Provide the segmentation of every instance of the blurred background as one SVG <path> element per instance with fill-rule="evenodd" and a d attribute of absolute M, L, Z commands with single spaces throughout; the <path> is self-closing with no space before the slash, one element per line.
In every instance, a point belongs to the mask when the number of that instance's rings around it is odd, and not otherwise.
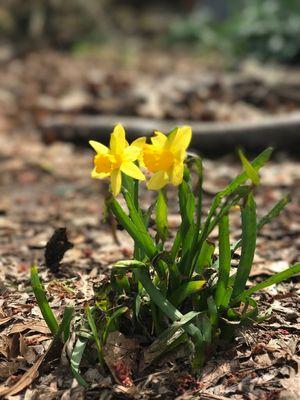
<path fill-rule="evenodd" d="M 228 58 L 253 57 L 260 60 L 295 64 L 300 62 L 300 4 L 298 0 L 254 0 L 250 2 L 245 0 L 159 0 L 146 1 L 130 0 L 126 1 L 116 0 L 26 0 L 7 0 L 0 5 L 1 42 L 14 54 L 22 53 L 47 47 L 75 52 L 86 50 L 94 46 L 99 50 L 104 46 L 113 43 L 120 46 L 146 46 L 172 49 L 180 47 L 200 55 L 216 52 Z"/>
<path fill-rule="evenodd" d="M 134 123 L 137 118 L 172 122 L 168 125 L 161 122 L 162 127 L 174 125 L 174 121 L 191 121 L 202 123 L 245 123 L 284 116 L 284 126 L 278 134 L 275 120 L 268 129 L 274 131 L 274 144 L 283 145 L 282 131 L 295 135 L 300 126 L 298 111 L 300 106 L 300 0 L 175 0 L 129 1 L 113 0 L 7 0 L 0 3 L 0 127 L 37 133 L 47 141 L 59 139 L 86 142 L 87 132 L 109 129 L 117 121 L 121 121 L 123 116 L 136 118 L 124 121 L 135 133 L 158 124 Z M 220 133 L 220 127 L 194 126 L 194 131 Z M 297 114 L 293 121 L 288 118 L 286 130 L 286 117 Z M 231 139 L 231 145 L 223 148 L 232 149 L 235 139 Z M 233 132 L 231 126 L 223 131 Z M 70 121 L 70 115 L 79 119 Z M 113 116 L 104 120 L 101 116 Z"/>

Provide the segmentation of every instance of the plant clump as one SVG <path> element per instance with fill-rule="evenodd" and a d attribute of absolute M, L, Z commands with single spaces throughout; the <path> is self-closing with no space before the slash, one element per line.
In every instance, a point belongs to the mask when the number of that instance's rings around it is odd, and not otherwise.
<path fill-rule="evenodd" d="M 268 315 L 260 315 L 257 303 L 253 294 L 269 286 L 287 279 L 300 272 L 300 263 L 296 264 L 250 287 L 247 283 L 253 262 L 257 235 L 262 227 L 280 213 L 290 199 L 286 197 L 281 200 L 261 219 L 256 218 L 255 187 L 260 184 L 259 172 L 269 159 L 272 152 L 271 148 L 266 149 L 251 162 L 239 151 L 243 171 L 222 190 L 215 195 L 207 214 L 203 211 L 203 169 L 201 157 L 187 152 L 192 136 L 191 128 L 187 126 L 174 128 L 168 135 L 156 131 L 148 143 L 145 137 L 128 144 L 123 126 L 117 125 L 111 135 L 109 148 L 96 141 L 89 142 L 96 152 L 92 177 L 99 179 L 110 179 L 111 194 L 107 200 L 107 209 L 132 238 L 134 243 L 133 259 L 121 260 L 112 266 L 109 279 L 95 290 L 95 301 L 86 306 L 71 358 L 71 370 L 80 384 L 87 385 L 80 373 L 80 364 L 92 342 L 97 350 L 96 362 L 103 373 L 107 370 L 105 349 L 111 335 L 119 333 L 127 337 L 143 337 L 144 357 L 150 365 L 169 352 L 174 352 L 178 346 L 184 345 L 191 359 L 191 366 L 198 372 L 220 341 L 232 341 L 237 328 L 264 320 Z M 59 325 L 49 306 L 39 279 L 37 269 L 32 268 L 33 288 L 44 318 L 55 336 L 59 330 Z M 177 186 L 178 203 L 181 220 L 180 226 L 172 241 L 168 226 L 168 185 Z M 237 207 L 240 211 L 242 232 L 240 240 L 231 244 L 230 212 Z M 152 203 L 145 211 L 142 206 L 139 194 L 140 185 L 149 177 L 145 187 L 155 192 Z M 218 228 L 218 242 L 213 244 L 210 238 L 210 233 Z M 232 259 L 238 259 L 237 269 L 232 268 Z M 67 329 L 61 341 L 67 340 L 69 333 Z M 120 194 L 127 206 L 117 200 Z"/>

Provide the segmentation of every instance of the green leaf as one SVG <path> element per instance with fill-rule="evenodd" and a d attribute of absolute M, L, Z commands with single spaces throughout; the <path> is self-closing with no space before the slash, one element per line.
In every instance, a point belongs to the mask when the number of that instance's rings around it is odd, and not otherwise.
<path fill-rule="evenodd" d="M 182 236 L 181 227 L 180 227 L 176 234 L 170 253 L 170 257 L 173 263 L 175 262 L 176 258 L 178 255 L 179 250 L 181 245 Z"/>
<path fill-rule="evenodd" d="M 251 164 L 247 159 L 243 153 L 241 149 L 240 150 L 239 148 L 238 153 L 244 169 L 247 175 L 255 185 L 259 185 L 260 184 L 260 180 L 259 175 L 257 171 Z"/>
<path fill-rule="evenodd" d="M 142 268 L 146 270 L 148 269 L 147 265 L 145 263 L 138 260 L 121 260 L 113 264 L 112 268 L 115 269 L 125 269 L 130 270 L 138 268 Z"/>
<path fill-rule="evenodd" d="M 145 226 L 141 227 L 137 227 L 134 223 L 123 210 L 119 204 L 114 198 L 109 201 L 109 206 L 119 223 L 120 223 L 133 239 L 145 253 L 149 258 L 153 258 L 156 253 L 156 248 L 149 234 L 146 230 Z"/>
<path fill-rule="evenodd" d="M 72 318 L 74 310 L 74 308 L 69 306 L 66 306 L 64 310 L 62 319 L 61 323 L 60 323 L 54 338 L 54 342 L 57 338 L 58 341 L 65 342 L 69 339 L 70 331 L 70 325 Z M 63 341 L 62 338 L 62 334 L 63 336 Z"/>
<path fill-rule="evenodd" d="M 227 187 L 217 194 L 213 200 L 212 204 L 205 222 L 202 229 L 198 242 L 198 248 L 201 248 L 203 243 L 207 236 L 218 222 L 218 220 L 215 221 L 215 224 L 211 224 L 211 220 L 215 213 L 223 198 L 232 194 L 234 191 L 239 190 L 239 188 L 248 178 L 247 172 L 243 172 L 235 178 Z M 269 147 L 256 157 L 251 164 L 253 168 L 257 171 L 268 161 L 273 151 L 272 147 Z M 228 210 L 229 209 L 224 209 L 224 215 Z M 232 205 L 235 203 L 231 203 L 231 207 Z M 238 199 L 242 197 L 241 195 Z"/>
<path fill-rule="evenodd" d="M 232 294 L 233 289 L 232 286 L 230 286 L 231 281 L 230 276 L 228 282 L 228 287 L 224 295 L 224 297 L 222 301 L 222 306 L 227 308 L 230 301 Z M 234 281 L 235 275 L 232 275 L 232 282 Z"/>
<path fill-rule="evenodd" d="M 156 224 L 157 232 L 159 236 L 163 242 L 167 239 L 168 233 L 168 228 L 167 213 L 168 213 L 166 197 L 163 191 L 161 189 L 158 193 L 158 195 L 156 207 Z"/>
<path fill-rule="evenodd" d="M 114 312 L 108 319 L 104 329 L 102 337 L 102 341 L 103 345 L 105 344 L 109 333 L 111 332 L 111 327 L 112 329 L 113 325 L 120 316 L 128 311 L 128 307 L 124 306 L 125 307 L 121 307 Z"/>
<path fill-rule="evenodd" d="M 195 225 L 193 222 L 188 228 L 187 232 L 182 232 L 181 235 L 182 246 L 181 253 L 181 259 L 178 268 L 182 275 L 190 277 L 190 261 L 189 261 L 191 257 L 191 249 L 194 237 L 195 237 Z"/>
<path fill-rule="evenodd" d="M 136 208 L 134 204 L 134 202 L 129 192 L 125 189 L 123 189 L 123 194 L 126 201 L 127 206 L 129 210 L 129 214 L 132 221 L 134 225 L 134 237 L 128 230 L 128 233 L 132 236 L 135 241 L 139 246 L 139 241 L 135 240 L 137 236 L 142 236 L 142 240 L 150 249 L 150 245 L 154 250 L 155 248 L 152 239 L 145 226 L 144 220 L 141 214 Z M 122 221 L 118 221 L 121 223 L 122 225 Z M 127 230 L 125 226 L 123 227 Z"/>
<path fill-rule="evenodd" d="M 211 344 L 212 340 L 212 325 L 211 320 L 206 316 L 208 315 L 204 315 L 199 318 L 199 324 L 200 330 L 202 334 L 205 343 Z"/>
<path fill-rule="evenodd" d="M 235 190 L 241 185 L 245 183 L 245 182 L 248 178 L 248 176 L 246 172 L 244 172 L 239 175 L 223 190 L 218 194 L 222 197 L 221 198 L 230 194 Z M 253 168 L 257 171 L 268 161 L 272 153 L 273 149 L 272 147 L 269 147 L 266 149 L 255 158 L 251 164 Z"/>
<path fill-rule="evenodd" d="M 147 367 L 152 364 L 166 354 L 173 351 L 180 345 L 187 342 L 188 338 L 187 335 L 183 329 L 179 327 L 174 332 L 173 325 L 162 333 L 162 337 L 160 336 L 145 350 L 143 355 L 144 357 L 144 361 Z"/>
<path fill-rule="evenodd" d="M 252 266 L 256 244 L 256 207 L 252 191 L 248 196 L 246 200 L 246 204 L 242 208 L 242 245 L 241 256 L 235 279 L 233 287 L 232 298 L 239 296 L 244 289 Z"/>
<path fill-rule="evenodd" d="M 62 330 L 63 330 L 63 339 L 65 343 L 69 338 L 70 336 L 70 326 L 73 315 L 74 309 L 73 307 L 66 306 L 64 310 L 64 312 L 62 320 L 60 325 Z"/>
<path fill-rule="evenodd" d="M 86 388 L 89 387 L 87 383 L 80 374 L 79 371 L 80 364 L 86 347 L 89 339 L 83 336 L 79 336 L 74 346 L 70 360 L 71 371 L 74 377 L 80 385 Z"/>
<path fill-rule="evenodd" d="M 182 304 L 185 299 L 200 291 L 204 285 L 206 281 L 204 280 L 197 280 L 199 281 L 194 281 L 186 282 L 177 287 L 178 288 L 174 290 L 169 297 L 170 302 L 176 307 L 177 307 Z"/>
<path fill-rule="evenodd" d="M 43 285 L 41 283 L 39 278 L 37 266 L 31 266 L 31 282 L 32 288 L 36 298 L 37 302 L 42 314 L 44 319 L 52 334 L 55 335 L 58 329 L 58 323 L 56 318 L 49 305 L 45 292 Z"/>
<path fill-rule="evenodd" d="M 207 217 L 205 222 L 203 226 L 197 243 L 197 247 L 201 248 L 203 243 L 206 239 L 208 235 L 212 230 L 218 223 L 218 217 L 211 225 L 211 221 L 217 210 L 223 198 L 227 196 L 232 195 L 235 191 L 239 191 L 241 185 L 245 183 L 248 178 L 246 172 L 243 172 L 234 179 L 228 186 L 218 193 L 214 198 Z M 267 162 L 271 155 L 273 150 L 272 147 L 269 147 L 256 157 L 251 164 L 257 171 Z M 223 215 L 227 213 L 230 207 L 231 207 L 245 195 L 238 192 L 237 198 L 229 204 L 224 206 L 220 213 L 219 218 Z"/>
<path fill-rule="evenodd" d="M 231 254 L 229 234 L 229 220 L 228 213 L 221 218 L 219 225 L 219 265 L 217 287 L 216 285 L 215 301 L 218 308 L 222 304 L 224 307 L 223 301 L 226 297 L 226 293 L 228 286 L 228 281 L 230 273 L 231 261 Z"/>
<path fill-rule="evenodd" d="M 132 198 L 135 209 L 142 215 L 142 212 L 140 208 L 138 199 L 139 189 L 139 181 L 123 173 L 122 174 L 122 182 L 123 188 L 125 188 L 130 194 L 131 198 Z"/>
<path fill-rule="evenodd" d="M 144 235 L 147 234 L 147 230 L 145 222 L 142 211 L 139 206 L 138 197 L 139 184 L 138 181 L 130 177 L 125 174 L 122 174 L 122 193 L 127 205 L 129 212 L 130 217 L 137 227 L 137 229 L 144 233 Z M 143 259 L 145 255 L 144 256 L 144 252 L 136 241 L 134 243 L 134 252 L 135 258 Z"/>
<path fill-rule="evenodd" d="M 179 268 L 183 269 L 181 273 L 185 274 L 184 267 L 188 265 L 186 258 L 186 253 L 189 252 L 192 243 L 198 233 L 195 230 L 194 218 L 195 204 L 195 198 L 193 194 L 192 190 L 188 182 L 184 181 L 178 186 L 178 193 L 181 219 L 182 221 L 173 243 L 170 254 L 173 261 L 174 262 L 179 252 L 180 248 L 182 248 L 181 261 Z"/>
<path fill-rule="evenodd" d="M 162 332 L 159 336 L 144 353 L 145 361 L 148 365 L 152 363 L 165 354 L 170 351 L 173 350 L 185 340 L 186 342 L 186 335 L 182 327 L 188 323 L 193 319 L 201 313 L 199 312 L 191 311 L 183 316 L 179 321 L 175 321 L 172 325 Z"/>
<path fill-rule="evenodd" d="M 157 198 L 144 213 L 143 217 L 144 223 L 146 228 L 148 228 L 151 220 L 151 216 L 156 206 L 157 200 Z"/>
<path fill-rule="evenodd" d="M 196 229 L 198 235 L 201 225 L 202 207 L 202 203 L 203 187 L 202 189 L 203 181 L 203 168 L 202 159 L 198 156 L 192 156 L 192 163 L 195 168 L 196 172 L 198 176 L 198 181 L 196 190 L 197 196 L 197 204 L 196 225 Z"/>
<path fill-rule="evenodd" d="M 250 186 L 240 186 L 232 193 L 220 207 L 220 209 L 216 216 L 212 220 L 209 225 L 207 231 L 207 235 L 209 235 L 218 224 L 223 216 L 229 213 L 229 212 L 232 208 L 240 203 L 241 199 L 243 199 L 249 194 L 252 189 Z"/>
<path fill-rule="evenodd" d="M 290 195 L 287 195 L 278 202 L 272 208 L 272 209 L 257 222 L 257 229 L 258 231 L 262 229 L 264 225 L 265 225 L 280 214 L 280 213 L 284 208 L 291 200 L 291 199 Z M 242 242 L 243 241 L 239 240 L 235 243 L 231 247 L 232 252 L 234 252 L 241 246 Z"/>
<path fill-rule="evenodd" d="M 87 304 L 85 307 L 85 311 L 88 323 L 90 327 L 96 346 L 98 352 L 98 356 L 99 364 L 100 364 L 103 369 L 105 365 L 105 363 L 103 355 L 102 346 L 98 332 L 92 313 L 90 308 Z"/>
<path fill-rule="evenodd" d="M 239 201 L 249 193 L 251 189 L 250 187 L 244 187 L 238 186 L 232 191 L 226 201 L 220 206 L 222 199 L 222 192 L 219 192 L 214 199 L 208 215 L 199 235 L 198 241 L 196 244 L 196 249 L 202 249 L 204 241 L 218 224 L 221 218 L 229 212 L 232 207 L 239 203 Z M 199 253 L 195 252 L 195 249 L 192 249 L 190 253 L 192 254 L 196 253 L 190 272 L 189 276 L 192 276 L 195 266 L 194 264 L 197 262 L 197 258 Z M 213 217 L 220 205 L 219 213 L 218 213 L 213 220 Z"/>
<path fill-rule="evenodd" d="M 191 311 L 181 317 L 181 319 L 174 321 L 171 326 L 170 326 L 159 335 L 158 340 L 155 341 L 151 346 L 153 350 L 158 351 L 158 347 L 161 347 L 162 343 L 162 342 L 166 342 L 181 328 L 185 325 L 192 321 L 194 318 L 200 314 L 200 312 L 192 311 Z"/>
<path fill-rule="evenodd" d="M 126 275 L 126 271 L 122 271 L 114 269 L 112 269 L 111 272 L 111 279 L 110 279 L 113 290 L 120 294 L 121 293 L 126 292 L 124 293 L 129 293 L 131 288 L 130 285 L 129 279 Z"/>
<path fill-rule="evenodd" d="M 189 249 L 188 256 L 184 261 L 188 267 L 186 272 L 190 278 L 192 275 L 194 270 L 193 265 L 193 261 L 196 257 L 198 250 L 198 239 L 201 227 L 202 212 L 203 182 L 203 167 L 201 158 L 197 156 L 191 156 L 191 163 L 194 168 L 195 167 L 196 172 L 198 176 L 198 180 L 196 190 L 197 195 L 196 196 L 197 201 L 196 214 L 196 222 L 193 228 L 192 234 L 193 236 L 191 244 Z"/>
<path fill-rule="evenodd" d="M 151 259 L 156 255 L 158 250 L 154 244 L 152 239 L 146 228 L 142 217 L 135 208 L 133 204 L 132 199 L 129 193 L 124 190 L 124 196 L 126 200 L 130 213 L 130 215 L 133 220 L 131 220 L 128 216 L 123 210 L 119 204 L 114 198 L 110 200 L 109 204 L 110 208 L 116 217 L 119 222 L 126 230 L 134 240 L 135 242 L 146 255 Z M 156 266 L 156 270 L 160 278 L 164 279 L 166 274 L 163 262 L 158 262 Z"/>
<path fill-rule="evenodd" d="M 212 260 L 215 248 L 214 244 L 208 241 L 205 241 L 202 246 L 201 250 L 199 254 L 195 270 L 197 274 L 201 274 L 205 268 L 209 268 L 212 264 Z"/>
<path fill-rule="evenodd" d="M 123 188 L 129 192 L 132 198 L 133 199 L 134 199 L 135 189 L 135 180 L 127 175 L 123 173 L 122 174 L 122 184 Z M 138 208 L 138 204 L 135 204 L 135 201 L 134 204 L 134 205 L 137 210 Z"/>
<path fill-rule="evenodd" d="M 189 183 L 183 180 L 183 181 L 179 186 L 178 195 L 179 193 L 180 214 L 183 220 L 183 222 L 188 224 L 189 226 L 193 221 L 194 217 L 195 205 L 195 198 L 192 191 L 191 187 Z"/>
<path fill-rule="evenodd" d="M 252 323 L 257 320 L 256 319 L 258 315 L 258 307 L 257 303 L 253 298 L 249 297 L 248 297 L 244 300 L 243 304 L 240 305 L 238 309 L 230 308 L 227 311 L 227 315 L 229 319 L 230 320 L 239 322 L 240 326 L 242 324 L 247 324 Z"/>
<path fill-rule="evenodd" d="M 297 263 L 283 271 L 275 274 L 264 281 L 257 284 L 246 290 L 245 290 L 240 294 L 234 298 L 232 299 L 231 303 L 234 304 L 240 301 L 244 300 L 249 296 L 257 292 L 274 284 L 277 284 L 290 278 L 294 276 L 295 275 L 300 273 L 300 263 Z"/>
<path fill-rule="evenodd" d="M 214 300 L 213 296 L 209 296 L 207 300 L 208 309 L 211 325 L 213 326 L 217 325 L 218 319 L 218 312 L 216 304 Z"/>
<path fill-rule="evenodd" d="M 183 316 L 183 314 L 167 300 L 157 288 L 153 284 L 151 280 L 147 274 L 143 269 L 137 269 L 137 273 L 140 281 L 154 303 L 173 321 L 180 321 Z M 189 328 L 187 328 L 187 332 L 191 334 L 192 336 L 197 335 L 198 329 L 189 325 Z"/>
<path fill-rule="evenodd" d="M 180 209 L 180 214 L 182 219 L 182 223 L 180 227 L 180 236 L 181 256 L 181 260 L 178 267 L 182 274 L 187 276 L 189 271 L 189 261 L 191 249 L 192 244 L 194 240 L 196 232 L 195 231 L 194 213 L 195 211 L 195 199 L 190 183 L 184 180 L 180 185 L 178 190 Z"/>
<path fill-rule="evenodd" d="M 259 230 L 265 225 L 270 222 L 273 218 L 277 217 L 284 208 L 291 200 L 291 199 L 290 195 L 288 195 L 283 198 L 277 203 L 275 205 L 267 214 L 260 219 L 257 225 L 257 229 Z"/>
<path fill-rule="evenodd" d="M 132 267 L 136 266 L 136 275 L 138 279 L 141 283 L 146 291 L 149 295 L 151 300 L 173 321 L 180 321 L 183 315 L 169 300 L 165 298 L 159 290 L 155 287 L 147 273 L 147 267 L 145 264 L 135 260 L 131 260 L 130 265 Z M 195 347 L 201 348 L 202 342 L 203 342 L 201 333 L 197 327 L 191 323 L 189 323 L 184 326 L 184 330 L 190 335 L 195 343 Z M 121 262 L 118 262 L 117 265 L 120 266 Z M 129 264 L 127 261 L 127 267 Z"/>
<path fill-rule="evenodd" d="M 248 296 L 245 300 L 245 302 L 244 306 L 242 310 L 242 314 L 241 319 L 244 325 L 245 322 L 251 323 L 255 321 L 258 315 L 258 307 L 257 303 L 253 298 L 249 297 Z M 249 307 L 250 305 L 251 309 L 249 311 Z"/>
<path fill-rule="evenodd" d="M 180 320 L 174 322 L 172 326 L 176 329 L 178 328 L 176 327 L 181 327 L 185 325 L 195 318 L 195 317 L 199 315 L 201 313 L 198 311 L 191 311 L 183 315 L 180 319 Z"/>

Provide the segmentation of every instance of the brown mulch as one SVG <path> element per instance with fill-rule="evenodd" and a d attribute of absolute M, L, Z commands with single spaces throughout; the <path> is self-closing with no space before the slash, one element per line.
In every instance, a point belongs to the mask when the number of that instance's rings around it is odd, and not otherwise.
<path fill-rule="evenodd" d="M 116 260 L 130 257 L 132 253 L 132 240 L 121 230 L 116 231 L 121 245 L 116 244 L 111 234 L 110 226 L 102 222 L 103 200 L 107 189 L 105 185 L 91 179 L 92 150 L 75 148 L 72 144 L 56 143 L 47 146 L 40 141 L 36 125 L 38 119 L 53 112 L 101 112 L 118 112 L 125 98 L 135 99 L 127 94 L 137 89 L 135 74 L 139 71 L 141 78 L 138 85 L 151 85 L 160 77 L 173 87 L 177 74 L 168 80 L 167 73 L 170 64 L 163 62 L 155 67 L 156 75 L 151 70 L 152 62 L 143 67 L 136 65 L 112 72 L 105 66 L 105 62 L 79 59 L 70 61 L 70 57 L 46 54 L 32 55 L 25 60 L 14 60 L 1 70 L 0 111 L 0 394 L 4 384 L 16 389 L 6 396 L 10 399 L 191 399 L 298 399 L 299 387 L 299 296 L 300 286 L 298 278 L 266 290 L 257 297 L 261 310 L 273 309 L 272 317 L 260 325 L 240 332 L 232 346 L 219 349 L 206 365 L 199 378 L 192 375 L 186 359 L 180 352 L 166 358 L 148 372 L 137 371 L 133 377 L 135 385 L 129 389 L 117 383 L 109 376 L 103 377 L 98 369 L 85 364 L 82 370 L 84 377 L 91 385 L 86 390 L 79 386 L 71 375 L 68 360 L 70 350 L 67 346 L 59 357 L 43 363 L 52 338 L 43 321 L 30 287 L 29 269 L 33 262 L 38 264 L 54 312 L 60 319 L 65 305 L 74 304 L 77 314 L 81 313 L 85 303 L 93 298 L 93 288 Z M 257 191 L 258 208 L 260 216 L 285 194 L 291 193 L 293 200 L 279 217 L 261 231 L 250 281 L 259 281 L 299 260 L 300 246 L 300 170 L 298 161 L 279 154 L 262 170 L 262 185 Z M 241 170 L 232 155 L 218 160 L 205 160 L 205 207 L 215 193 Z M 59 271 L 55 274 L 45 267 L 44 256 L 45 246 L 55 229 L 65 226 L 73 246 L 64 256 Z M 243 119 L 239 101 L 229 100 L 233 94 L 224 83 L 226 79 L 221 76 L 222 88 L 227 88 L 213 108 L 212 120 Z M 250 105 L 245 101 L 248 118 L 259 118 L 261 114 L 293 110 L 298 107 L 296 100 L 279 101 L 276 107 Z M 208 106 L 211 91 L 201 99 L 190 95 L 193 100 L 186 108 L 186 118 L 205 119 L 199 109 Z M 127 103 L 129 114 L 155 116 L 163 98 L 159 94 L 154 109 L 149 106 L 139 111 L 143 102 Z M 185 101 L 180 96 L 190 90 L 184 83 L 184 69 L 188 82 L 189 67 L 180 61 L 175 69 L 182 78 L 178 101 Z M 180 220 L 175 208 L 171 207 L 169 225 L 175 232 Z M 236 229 L 233 236 L 239 235 L 238 214 L 233 214 L 232 220 Z M 177 113 L 176 104 L 166 102 L 169 109 Z M 143 193 L 145 208 L 149 201 L 149 193 Z M 218 104 L 223 104 L 227 111 L 222 114 Z M 205 86 L 210 80 L 209 76 L 200 83 Z M 75 93 L 78 88 L 80 94 L 76 99 Z M 210 238 L 216 240 L 216 231 Z"/>
<path fill-rule="evenodd" d="M 207 61 L 184 53 L 164 54 L 154 51 L 141 51 L 134 55 L 123 54 L 121 49 L 107 49 L 98 54 L 91 54 L 84 56 L 74 56 L 48 51 L 30 54 L 21 59 L 14 59 L 1 66 L 0 77 L 1 84 L 0 97 L 0 118 L 5 115 L 13 124 L 25 125 L 29 123 L 38 124 L 47 116 L 60 114 L 77 115 L 117 115 L 164 119 L 190 120 L 212 122 L 240 122 L 258 120 L 274 115 L 284 115 L 290 112 L 299 112 L 300 108 L 299 90 L 300 86 L 299 69 L 264 66 L 250 62 L 241 63 L 233 70 L 224 72 L 224 62 L 220 60 Z"/>
<path fill-rule="evenodd" d="M 89 178 L 92 152 L 79 151 L 69 144 L 57 143 L 47 147 L 32 137 L 20 145 L 21 137 L 2 136 L 0 150 L 1 166 L 0 237 L 1 245 L 0 262 L 1 292 L 0 307 L 0 373 L 1 381 L 13 386 L 49 347 L 50 337 L 31 292 L 29 280 L 29 268 L 33 261 L 39 263 L 43 281 L 47 284 L 52 307 L 59 317 L 65 305 L 72 302 L 80 313 L 83 303 L 93 297 L 93 286 L 114 261 L 130 256 L 132 251 L 131 241 L 122 230 L 117 232 L 121 245 L 115 244 L 108 226 L 101 224 L 104 186 Z M 67 363 L 67 354 L 46 372 L 41 371 L 39 377 L 25 390 L 26 396 L 46 396 L 36 398 L 99 398 L 99 390 L 106 391 L 108 398 L 142 398 L 180 399 L 193 398 L 221 399 L 230 397 L 238 399 L 277 399 L 287 391 L 291 397 L 298 385 L 299 342 L 299 281 L 295 280 L 270 288 L 260 295 L 260 306 L 265 309 L 272 305 L 274 315 L 259 327 L 242 331 L 231 349 L 221 350 L 207 363 L 199 381 L 190 375 L 188 365 L 179 355 L 179 363 L 173 358 L 164 359 L 150 374 L 135 376 L 137 388 L 130 390 L 116 384 L 108 377 L 102 377 L 96 368 L 85 368 L 85 378 L 93 385 L 85 392 L 72 380 Z M 299 253 L 300 210 L 298 202 L 300 185 L 299 164 L 284 157 L 269 163 L 262 173 L 262 186 L 257 193 L 259 212 L 265 211 L 284 194 L 290 192 L 294 200 L 281 215 L 261 232 L 251 279 L 260 280 L 272 273 L 280 271 L 296 261 Z M 43 252 L 45 246 L 55 228 L 67 226 L 70 241 L 75 245 L 65 255 L 59 272 L 56 276 L 45 268 Z M 206 202 L 233 177 L 240 168 L 229 157 L 219 160 L 205 160 L 206 177 L 205 186 Z M 170 225 L 175 230 L 180 220 L 175 213 L 170 216 Z"/>

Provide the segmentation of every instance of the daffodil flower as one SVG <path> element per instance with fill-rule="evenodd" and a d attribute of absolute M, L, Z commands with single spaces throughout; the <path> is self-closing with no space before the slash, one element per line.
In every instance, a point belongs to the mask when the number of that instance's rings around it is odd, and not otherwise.
<path fill-rule="evenodd" d="M 143 163 L 148 170 L 154 174 L 147 183 L 148 190 L 158 190 L 165 186 L 169 182 L 176 186 L 182 182 L 184 169 L 184 160 L 186 157 L 186 150 L 190 143 L 192 134 L 190 126 L 184 126 L 182 127 L 178 127 L 167 136 L 158 131 L 155 132 L 155 136 L 151 139 L 152 144 L 145 144 L 143 147 Z"/>
<path fill-rule="evenodd" d="M 140 180 L 145 180 L 145 176 L 134 162 L 138 159 L 142 151 L 141 144 L 145 139 L 143 138 L 139 138 L 130 145 L 127 143 L 125 136 L 125 131 L 122 125 L 118 124 L 115 127 L 111 135 L 109 148 L 98 142 L 91 140 L 89 143 L 97 153 L 94 158 L 94 168 L 91 174 L 92 178 L 101 179 L 110 177 L 111 181 L 111 189 L 114 196 L 116 196 L 120 193 L 122 182 L 122 172 L 131 177 Z"/>

